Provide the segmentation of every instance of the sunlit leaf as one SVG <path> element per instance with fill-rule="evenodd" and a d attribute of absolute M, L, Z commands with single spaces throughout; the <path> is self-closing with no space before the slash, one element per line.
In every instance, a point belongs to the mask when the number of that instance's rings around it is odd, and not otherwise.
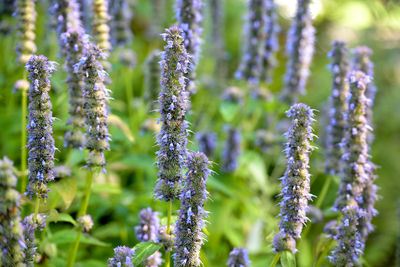
<path fill-rule="evenodd" d="M 128 139 L 130 142 L 134 142 L 135 140 L 133 135 L 129 127 L 121 118 L 116 115 L 112 114 L 111 113 L 108 117 L 108 121 L 110 124 L 115 126 L 122 130 L 122 131 Z"/>
<path fill-rule="evenodd" d="M 281 255 L 281 263 L 282 267 L 296 267 L 296 260 L 295 256 L 292 252 L 288 251 L 283 251 Z"/>
<path fill-rule="evenodd" d="M 135 254 L 133 260 L 133 265 L 136 266 L 140 264 L 146 259 L 150 256 L 154 254 L 155 252 L 161 248 L 161 245 L 156 244 L 151 242 L 142 242 L 144 243 L 140 243 L 134 247 L 135 249 Z"/>

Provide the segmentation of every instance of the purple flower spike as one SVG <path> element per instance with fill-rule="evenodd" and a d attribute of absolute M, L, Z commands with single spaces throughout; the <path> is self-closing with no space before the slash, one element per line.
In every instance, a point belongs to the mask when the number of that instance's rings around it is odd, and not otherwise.
<path fill-rule="evenodd" d="M 161 70 L 162 68 L 161 83 L 162 89 L 160 93 L 159 100 L 160 107 L 159 112 L 161 116 L 160 120 L 162 123 L 161 131 L 158 133 L 157 140 L 159 147 L 157 154 L 159 171 L 157 183 L 155 190 L 155 198 L 160 200 L 171 201 L 179 197 L 181 188 L 182 173 L 187 153 L 186 147 L 187 141 L 187 122 L 185 118 L 188 103 L 187 96 L 185 92 L 185 81 L 184 74 L 186 73 L 188 65 L 188 55 L 183 45 L 183 39 L 180 34 L 180 30 L 176 27 L 172 27 L 163 34 L 164 41 L 166 42 L 165 49 L 161 56 Z"/>
<path fill-rule="evenodd" d="M 196 136 L 197 141 L 199 145 L 199 149 L 201 153 L 202 151 L 207 157 L 212 158 L 214 155 L 216 149 L 217 143 L 217 137 L 215 133 L 213 132 L 199 132 Z"/>
<path fill-rule="evenodd" d="M 229 258 L 227 263 L 227 267 L 250 267 L 250 263 L 251 263 L 249 259 L 247 250 L 244 248 L 234 248 L 229 254 Z"/>
<path fill-rule="evenodd" d="M 109 267 L 134 267 L 133 262 L 133 257 L 135 254 L 135 249 L 130 248 L 125 246 L 119 246 L 114 249 L 114 257 L 108 259 Z"/>
<path fill-rule="evenodd" d="M 129 44 L 131 42 L 133 35 L 130 26 L 132 16 L 131 9 L 128 1 L 124 0 L 111 0 L 110 3 L 110 11 L 112 18 L 111 22 L 112 30 L 111 34 L 113 45 L 122 46 Z"/>
<path fill-rule="evenodd" d="M 27 128 L 28 130 L 28 142 L 29 156 L 28 160 L 29 172 L 29 183 L 26 194 L 32 199 L 34 195 L 40 198 L 48 198 L 47 194 L 49 190 L 47 186 L 47 182 L 54 180 L 54 158 L 55 148 L 54 144 L 52 124 L 54 120 L 52 116 L 52 105 L 50 99 L 49 92 L 51 88 L 49 79 L 52 73 L 55 69 L 56 63 L 48 61 L 46 57 L 42 55 L 39 56 L 33 55 L 27 63 L 26 68 L 29 73 L 28 77 L 31 81 L 31 85 L 29 91 L 29 119 Z"/>
<path fill-rule="evenodd" d="M 36 230 L 43 231 L 43 230 L 46 226 L 46 221 L 44 216 L 40 214 L 37 214 L 37 218 L 34 218 L 34 214 L 25 217 L 23 223 L 23 234 L 25 241 L 25 246 L 23 251 L 24 253 L 24 261 L 23 261 L 26 266 L 34 266 L 34 258 L 36 254 L 37 247 L 35 245 L 35 232 Z"/>
<path fill-rule="evenodd" d="M 149 103 L 149 112 L 153 111 L 158 108 L 158 104 L 157 99 L 160 93 L 160 79 L 161 73 L 160 62 L 161 58 L 160 57 L 161 51 L 157 50 L 153 50 L 146 60 L 146 83 L 145 102 Z"/>
<path fill-rule="evenodd" d="M 310 72 L 309 68 L 312 60 L 314 49 L 315 30 L 312 24 L 312 19 L 309 7 L 311 0 L 297 0 L 297 10 L 291 28 L 288 33 L 288 38 L 286 50 L 288 60 L 284 83 L 285 84 L 284 89 L 281 95 L 282 100 L 289 103 L 296 103 L 299 94 L 306 94 L 305 87 Z"/>
<path fill-rule="evenodd" d="M 177 220 L 175 249 L 175 266 L 179 267 L 192 266 L 201 266 L 200 255 L 200 250 L 204 240 L 202 229 L 205 225 L 204 217 L 206 217 L 207 213 L 204 209 L 204 204 L 207 199 L 206 182 L 210 172 L 210 163 L 205 155 L 200 152 L 195 153 L 190 153 L 188 156 L 188 169 L 186 176 L 184 187 L 181 198 L 181 206 Z"/>
<path fill-rule="evenodd" d="M 238 158 L 241 153 L 241 137 L 239 129 L 229 126 L 226 131 L 227 131 L 227 137 L 224 149 L 222 153 L 222 168 L 221 168 L 224 173 L 227 173 L 232 172 L 236 170 L 238 165 Z"/>
<path fill-rule="evenodd" d="M 348 77 L 349 73 L 349 65 L 347 57 L 347 50 L 346 43 L 342 41 L 334 41 L 332 44 L 333 47 L 328 56 L 331 60 L 330 68 L 332 80 L 332 92 L 330 98 L 329 120 L 330 122 L 327 128 L 327 141 L 326 145 L 327 149 L 325 167 L 327 173 L 333 175 L 338 175 L 340 171 L 340 164 L 343 153 L 343 149 L 341 146 L 341 142 L 344 136 L 347 123 L 345 115 L 348 109 L 348 104 L 347 100 L 349 92 L 349 81 Z"/>
<path fill-rule="evenodd" d="M 17 28 L 17 32 L 19 41 L 16 47 L 16 51 L 18 56 L 18 63 L 26 64 L 33 54 L 36 52 L 37 48 L 35 42 L 35 27 L 37 14 L 35 10 L 35 0 L 15 0 L 16 6 L 16 10 L 14 15 L 18 21 Z"/>
<path fill-rule="evenodd" d="M 300 238 L 303 227 L 307 220 L 306 214 L 308 202 L 311 198 L 310 191 L 309 156 L 314 148 L 310 143 L 313 139 L 313 130 L 311 126 L 314 120 L 314 110 L 304 104 L 299 104 L 294 104 L 286 113 L 288 117 L 292 119 L 292 124 L 286 134 L 288 141 L 285 148 L 287 162 L 287 166 L 285 174 L 281 179 L 281 183 L 282 193 L 280 194 L 282 198 L 280 205 L 281 208 L 280 231 L 274 241 L 275 251 L 280 251 L 282 247 L 295 251 L 292 240 Z M 281 243 L 286 240 L 286 244 Z"/>
<path fill-rule="evenodd" d="M 93 33 L 93 37 L 97 46 L 107 58 L 109 56 L 111 51 L 112 47 L 110 40 L 110 29 L 109 24 L 110 18 L 108 0 L 94 0 L 92 4 L 93 12 L 93 19 L 92 23 Z M 108 70 L 108 65 L 104 67 Z"/>

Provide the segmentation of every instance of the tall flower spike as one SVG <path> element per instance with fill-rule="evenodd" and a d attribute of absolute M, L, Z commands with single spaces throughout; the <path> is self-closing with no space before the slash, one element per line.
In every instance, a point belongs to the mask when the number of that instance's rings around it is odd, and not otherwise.
<path fill-rule="evenodd" d="M 196 136 L 197 141 L 199 145 L 199 150 L 204 153 L 207 157 L 211 158 L 214 156 L 217 144 L 217 137 L 215 133 L 213 132 L 208 131 L 204 132 L 199 132 Z"/>
<path fill-rule="evenodd" d="M 266 17 L 264 29 L 264 34 L 265 38 L 264 49 L 262 52 L 262 63 L 261 80 L 263 80 L 267 83 L 271 83 L 274 70 L 277 64 L 276 54 L 279 49 L 279 44 L 278 35 L 280 31 L 280 28 L 278 24 L 278 20 L 277 7 L 273 0 L 265 0 L 266 8 Z"/>
<path fill-rule="evenodd" d="M 35 266 L 34 265 L 34 258 L 36 254 L 37 247 L 35 245 L 35 231 L 37 230 L 41 231 L 46 227 L 46 223 L 45 218 L 42 214 L 37 214 L 37 218 L 35 219 L 33 214 L 30 215 L 25 217 L 23 223 L 23 234 L 25 242 L 25 246 L 23 251 L 24 253 L 24 258 L 23 262 L 26 266 L 31 267 Z"/>
<path fill-rule="evenodd" d="M 16 0 L 16 10 L 15 15 L 18 20 L 17 33 L 19 41 L 16 47 L 19 62 L 25 65 L 33 54 L 36 52 L 37 48 L 35 44 L 35 26 L 37 14 L 35 10 L 35 0 Z"/>
<path fill-rule="evenodd" d="M 85 121 L 87 129 L 86 132 L 86 148 L 90 151 L 87 160 L 87 166 L 89 168 L 98 166 L 104 168 L 106 161 L 103 152 L 109 150 L 110 135 L 108 131 L 108 115 L 107 104 L 109 97 L 109 90 L 104 86 L 104 81 L 106 74 L 100 61 L 104 56 L 95 45 L 90 44 L 85 55 L 76 66 L 75 70 L 83 75 L 84 79 L 84 88 L 83 90 Z"/>
<path fill-rule="evenodd" d="M 100 50 L 104 53 L 106 57 L 108 57 L 112 48 L 110 41 L 110 28 L 108 24 L 110 20 L 108 2 L 107 0 L 93 0 L 93 20 L 92 24 L 93 30 L 93 36 L 96 44 Z"/>
<path fill-rule="evenodd" d="M 162 127 L 157 137 L 157 142 L 160 148 L 157 154 L 159 170 L 157 184 L 155 188 L 155 197 L 160 200 L 171 201 L 179 197 L 181 188 L 182 172 L 184 166 L 187 153 L 186 147 L 187 141 L 187 122 L 185 118 L 186 108 L 188 104 L 187 95 L 185 91 L 185 79 L 184 75 L 187 71 L 189 57 L 183 45 L 183 39 L 180 34 L 180 30 L 176 27 L 171 27 L 162 35 L 166 44 L 164 47 L 165 51 L 161 55 L 161 70 L 162 68 L 161 83 L 162 87 L 159 98 L 160 107 L 159 112 L 161 116 Z"/>
<path fill-rule="evenodd" d="M 153 0 L 152 3 L 152 13 L 153 19 L 151 24 L 150 22 L 150 35 L 156 38 L 158 38 L 161 33 L 164 28 L 165 20 L 166 0 Z"/>
<path fill-rule="evenodd" d="M 130 248 L 125 246 L 119 246 L 114 249 L 114 256 L 115 257 L 108 259 L 109 267 L 134 267 L 133 262 L 132 264 L 133 258 L 135 254 L 135 249 Z"/>
<path fill-rule="evenodd" d="M 177 220 L 175 250 L 175 266 L 179 267 L 190 266 L 201 266 L 200 255 L 200 251 L 204 238 L 202 231 L 202 229 L 205 225 L 204 217 L 206 217 L 207 213 L 204 209 L 204 204 L 207 199 L 206 182 L 210 172 L 210 163 L 205 155 L 201 152 L 191 153 L 188 156 L 188 170 L 186 174 L 184 188 L 181 198 L 181 206 Z"/>
<path fill-rule="evenodd" d="M 345 42 L 341 41 L 334 41 L 332 44 L 332 49 L 328 55 L 331 60 L 330 68 L 332 80 L 332 92 L 330 97 L 329 110 L 329 125 L 327 126 L 326 155 L 325 169 L 328 174 L 334 175 L 338 175 L 340 171 L 340 164 L 343 153 L 343 149 L 341 146 L 341 142 L 345 134 L 347 123 L 345 115 L 348 109 L 348 104 L 347 99 L 349 92 L 349 82 L 348 78 L 349 72 L 349 66 L 347 56 L 347 47 Z"/>
<path fill-rule="evenodd" d="M 312 24 L 312 19 L 309 8 L 311 0 L 297 0 L 297 10 L 291 28 L 288 33 L 288 38 L 286 50 L 288 60 L 286 72 L 284 80 L 284 88 L 280 98 L 287 102 L 292 103 L 296 102 L 299 94 L 306 94 L 305 87 L 310 72 L 309 68 L 311 63 L 314 50 L 315 30 Z"/>
<path fill-rule="evenodd" d="M 112 17 L 111 26 L 112 30 L 111 34 L 113 45 L 122 46 L 126 45 L 130 43 L 132 39 L 132 34 L 131 27 L 130 23 L 132 18 L 131 8 L 129 5 L 128 1 L 124 0 L 111 0 L 110 3 L 110 12 Z"/>
<path fill-rule="evenodd" d="M 21 266 L 23 259 L 23 249 L 25 245 L 23 237 L 20 213 L 20 194 L 14 189 L 17 183 L 17 179 L 12 170 L 13 164 L 6 156 L 0 162 L 0 236 L 2 237 L 0 240 L 0 265 L 7 266 Z"/>
<path fill-rule="evenodd" d="M 306 214 L 308 202 L 311 198 L 310 189 L 309 156 L 314 148 L 310 143 L 313 139 L 313 130 L 311 126 L 313 122 L 314 110 L 302 103 L 294 104 L 286 113 L 292 120 L 291 126 L 286 134 L 288 141 L 285 146 L 285 150 L 287 163 L 287 167 L 284 175 L 281 179 L 281 185 L 282 191 L 281 195 L 282 199 L 280 203 L 281 212 L 280 217 L 280 231 L 275 238 L 274 243 L 276 252 L 280 252 L 282 248 L 291 248 L 294 253 L 296 251 L 292 244 L 294 239 L 300 238 L 303 227 L 307 220 Z M 286 244 L 281 244 L 281 242 L 286 242 Z"/>
<path fill-rule="evenodd" d="M 229 258 L 227 264 L 228 267 L 249 267 L 251 262 L 250 261 L 249 259 L 247 250 L 244 248 L 234 248 L 229 254 Z"/>
<path fill-rule="evenodd" d="M 235 74 L 236 79 L 244 79 L 253 84 L 258 84 L 259 82 L 262 70 L 262 51 L 264 48 L 264 30 L 266 19 L 266 15 L 265 11 L 266 7 L 266 3 L 265 0 L 249 0 L 248 5 L 248 11 L 247 20 L 245 24 L 244 32 L 245 36 L 245 44 L 244 46 L 241 64 Z"/>
<path fill-rule="evenodd" d="M 338 232 L 335 238 L 338 242 L 338 245 L 332 253 L 331 262 L 338 266 L 352 266 L 356 265 L 363 249 L 362 231 L 360 232 L 361 222 L 365 223 L 365 211 L 360 205 L 364 205 L 362 196 L 365 185 L 369 179 L 368 170 L 369 160 L 367 138 L 368 132 L 370 128 L 367 123 L 366 115 L 367 103 L 367 99 L 365 96 L 365 91 L 368 84 L 370 82 L 369 77 L 360 71 L 352 71 L 350 74 L 350 83 L 349 108 L 345 115 L 348 126 L 342 146 L 344 147 L 345 151 L 342 157 L 341 184 L 339 188 L 338 197 L 335 204 L 335 209 L 342 213 L 343 218 L 339 224 Z"/>
<path fill-rule="evenodd" d="M 49 79 L 53 71 L 55 71 L 56 62 L 50 62 L 44 55 L 33 55 L 27 63 L 26 68 L 29 73 L 28 77 L 31 81 L 31 85 L 29 91 L 29 119 L 27 128 L 28 130 L 28 151 L 29 183 L 26 194 L 31 198 L 34 196 L 41 198 L 48 198 L 47 194 L 49 190 L 47 186 L 47 182 L 54 180 L 54 158 L 55 148 L 54 144 L 52 124 L 54 120 L 52 116 L 52 105 L 50 99 L 49 92 L 51 88 Z"/>
<path fill-rule="evenodd" d="M 161 51 L 157 50 L 153 50 L 146 60 L 146 86 L 145 101 L 149 106 L 149 111 L 152 111 L 156 109 L 158 105 L 157 101 L 156 101 L 160 92 L 160 78 L 161 74 L 160 61 L 161 60 L 160 55 Z"/>
<path fill-rule="evenodd" d="M 158 242 L 158 238 L 160 227 L 159 218 L 157 212 L 153 212 L 151 208 L 143 209 L 139 212 L 140 221 L 140 225 L 135 227 L 135 231 L 137 238 L 140 242 L 147 242 L 149 241 L 154 242 Z M 151 256 L 146 259 L 143 264 L 147 267 L 156 267 L 162 265 L 161 253 L 157 251 Z"/>
<path fill-rule="evenodd" d="M 84 87 L 84 76 L 82 72 L 75 72 L 75 65 L 78 63 L 85 53 L 86 48 L 88 44 L 88 37 L 81 28 L 79 28 L 70 30 L 62 35 L 62 39 L 66 52 L 66 62 L 65 67 L 68 74 L 66 81 L 68 85 L 69 99 L 69 117 L 67 121 L 67 125 L 71 126 L 72 129 L 68 130 L 65 135 L 64 140 L 65 141 L 64 146 L 79 149 L 83 147 L 85 143 L 85 137 L 82 131 L 85 127 L 85 116 L 83 107 L 84 101 L 82 88 Z"/>
<path fill-rule="evenodd" d="M 221 168 L 224 173 L 227 173 L 235 171 L 237 167 L 238 163 L 238 158 L 241 153 L 241 137 L 239 129 L 238 129 L 234 127 L 230 126 L 226 128 L 227 136 L 227 137 L 223 152 L 222 153 L 222 166 Z"/>
<path fill-rule="evenodd" d="M 202 14 L 203 0 L 176 0 L 176 16 L 179 24 L 179 28 L 181 29 L 184 42 L 183 43 L 185 47 L 187 52 L 191 58 L 190 63 L 190 67 L 187 72 L 185 76 L 187 78 L 185 82 L 186 84 L 186 91 L 191 94 L 195 92 L 196 69 L 199 59 L 201 40 L 202 29 L 201 25 L 203 18 Z"/>

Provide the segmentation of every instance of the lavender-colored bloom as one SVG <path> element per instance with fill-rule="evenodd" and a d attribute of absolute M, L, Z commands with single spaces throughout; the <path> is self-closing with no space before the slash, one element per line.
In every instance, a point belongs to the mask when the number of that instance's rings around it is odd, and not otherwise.
<path fill-rule="evenodd" d="M 183 45 L 183 39 L 180 35 L 180 30 L 176 27 L 170 27 L 163 36 L 165 43 L 166 41 L 165 50 L 161 56 L 161 67 L 162 71 L 161 80 L 162 89 L 160 93 L 159 100 L 160 107 L 159 112 L 161 116 L 162 127 L 157 137 L 157 142 L 160 148 L 157 154 L 159 171 L 157 183 L 155 190 L 155 197 L 160 200 L 171 201 L 179 197 L 181 188 L 182 172 L 187 152 L 186 148 L 187 140 L 187 122 L 185 118 L 186 109 L 188 104 L 187 95 L 185 91 L 185 79 L 184 74 L 186 73 L 188 65 L 188 55 Z"/>
<path fill-rule="evenodd" d="M 185 81 L 186 85 L 185 87 L 187 92 L 191 94 L 195 92 L 196 69 L 199 59 L 201 39 L 202 29 L 201 25 L 203 18 L 202 14 L 203 0 L 176 0 L 176 16 L 178 21 L 179 27 L 182 32 L 183 42 L 185 48 L 191 59 L 190 62 L 190 67 L 187 72 L 185 76 L 187 78 Z"/>
<path fill-rule="evenodd" d="M 30 215 L 25 217 L 23 223 L 23 234 L 25 241 L 24 254 L 24 258 L 23 262 L 26 266 L 31 267 L 35 266 L 34 265 L 34 258 L 36 254 L 37 247 L 35 245 L 35 231 L 37 230 L 41 231 L 46 227 L 46 223 L 45 218 L 43 215 L 39 214 L 38 213 L 36 219 L 33 213 Z"/>
<path fill-rule="evenodd" d="M 350 83 L 349 108 L 345 115 L 348 126 L 345 137 L 342 145 L 345 151 L 342 157 L 341 184 L 339 190 L 338 197 L 335 204 L 335 210 L 341 212 L 343 217 L 339 225 L 337 234 L 335 238 L 339 243 L 332 255 L 331 262 L 343 266 L 355 266 L 362 252 L 366 236 L 371 229 L 370 220 L 374 214 L 373 210 L 366 211 L 371 206 L 365 202 L 364 191 L 367 184 L 372 184 L 370 172 L 374 171 L 369 159 L 367 139 L 368 133 L 371 129 L 368 125 L 366 116 L 367 102 L 368 100 L 365 95 L 365 91 L 367 86 L 370 81 L 369 77 L 360 71 L 353 71 L 350 75 Z M 374 202 L 375 198 L 370 201 Z"/>
<path fill-rule="evenodd" d="M 296 240 L 290 235 L 281 230 L 281 231 L 276 234 L 273 240 L 273 243 L 274 251 L 277 253 L 285 251 L 292 251 L 290 252 L 295 253 L 297 252 L 296 245 Z"/>
<path fill-rule="evenodd" d="M 134 267 L 133 262 L 132 264 L 133 258 L 135 254 L 135 249 L 124 246 L 119 246 L 114 249 L 114 257 L 108 259 L 109 267 Z"/>
<path fill-rule="evenodd" d="M 247 250 L 244 248 L 234 248 L 229 254 L 229 258 L 227 264 L 228 267 L 250 267 L 250 265 L 251 261 L 249 259 Z"/>
<path fill-rule="evenodd" d="M 235 74 L 236 79 L 244 79 L 251 83 L 258 84 L 261 75 L 262 69 L 262 57 L 264 46 L 264 29 L 266 21 L 266 4 L 265 0 L 249 0 L 248 12 L 247 19 L 244 30 L 245 36 L 245 44 L 244 46 L 241 64 Z"/>
<path fill-rule="evenodd" d="M 206 131 L 204 132 L 200 132 L 196 134 L 196 138 L 198 143 L 200 152 L 203 152 L 206 156 L 210 158 L 214 157 L 215 152 L 217 145 L 217 137 L 215 133 L 210 131 Z"/>
<path fill-rule="evenodd" d="M 77 72 L 81 73 L 83 75 L 85 85 L 83 90 L 85 121 L 87 129 L 86 136 L 86 142 L 85 146 L 90 151 L 87 160 L 87 166 L 90 168 L 96 166 L 104 167 L 106 165 L 106 161 L 104 157 L 104 151 L 109 150 L 110 135 L 108 131 L 108 124 L 107 120 L 108 116 L 107 104 L 109 97 L 109 90 L 104 86 L 104 81 L 106 74 L 99 60 L 103 58 L 103 54 L 99 51 L 95 45 L 90 44 L 85 55 L 75 67 Z"/>
<path fill-rule="evenodd" d="M 221 97 L 222 100 L 225 101 L 234 103 L 239 104 L 243 104 L 244 96 L 244 95 L 243 91 L 239 88 L 235 86 L 229 86 L 224 92 Z"/>
<path fill-rule="evenodd" d="M 88 42 L 88 36 L 84 34 L 83 28 L 76 28 L 62 34 L 61 40 L 64 44 L 64 46 L 66 53 L 66 62 L 65 67 L 68 74 L 66 81 L 68 85 L 69 93 L 69 102 L 70 106 L 68 111 L 70 116 L 67 121 L 67 125 L 71 125 L 72 129 L 67 131 L 64 138 L 65 144 L 65 148 L 69 146 L 73 148 L 80 149 L 85 145 L 85 137 L 82 131 L 85 127 L 85 117 L 83 105 L 84 105 L 83 91 L 84 83 L 84 76 L 82 72 L 75 72 L 75 65 L 78 63 L 85 53 Z"/>
<path fill-rule="evenodd" d="M 309 68 L 311 63 L 314 50 L 315 29 L 312 25 L 312 19 L 309 7 L 311 0 L 297 0 L 297 9 L 295 17 L 292 23 L 292 26 L 288 33 L 288 39 L 286 48 L 288 61 L 287 68 L 284 80 L 285 86 L 280 98 L 287 102 L 291 103 L 295 102 L 299 94 L 306 94 L 305 87 L 310 72 Z"/>
<path fill-rule="evenodd" d="M 135 227 L 135 232 L 137 237 L 139 241 L 144 242 L 152 241 L 153 242 L 158 242 L 158 238 L 160 225 L 159 221 L 158 212 L 153 212 L 151 208 L 143 209 L 139 212 L 140 221 L 140 225 Z M 147 267 L 156 267 L 161 265 L 162 261 L 161 257 L 161 253 L 157 251 L 151 256 L 146 259 L 143 264 Z"/>
<path fill-rule="evenodd" d="M 238 158 L 241 153 L 241 137 L 239 129 L 236 128 L 231 126 L 226 127 L 227 136 L 224 148 L 221 157 L 222 155 L 222 166 L 221 168 L 224 173 L 227 173 L 235 171 L 237 167 L 238 163 Z"/>
<path fill-rule="evenodd" d="M 36 36 L 34 32 L 37 14 L 35 10 L 35 0 L 16 0 L 16 10 L 14 16 L 18 19 L 17 30 L 16 30 L 19 41 L 16 47 L 16 51 L 18 55 L 18 61 L 25 65 L 33 54 L 36 52 L 37 48 L 34 41 Z"/>
<path fill-rule="evenodd" d="M 157 50 L 153 50 L 147 58 L 146 63 L 146 83 L 145 102 L 147 102 L 149 106 L 149 111 L 152 111 L 158 107 L 158 102 L 156 101 L 160 93 L 160 78 L 161 74 L 160 61 L 161 60 L 160 55 L 161 51 Z"/>
<path fill-rule="evenodd" d="M 348 109 L 348 104 L 347 99 L 349 92 L 349 82 L 348 78 L 349 72 L 349 65 L 347 57 L 347 50 L 346 43 L 342 41 L 334 41 L 332 44 L 333 47 L 328 56 L 331 60 L 330 68 L 332 80 L 332 92 L 330 97 L 329 110 L 329 124 L 327 128 L 326 153 L 326 159 L 325 166 L 326 172 L 332 175 L 338 175 L 340 171 L 340 164 L 343 153 L 343 149 L 341 146 L 341 142 L 344 136 L 347 124 L 345 117 L 345 114 Z"/>
<path fill-rule="evenodd" d="M 292 124 L 286 135 L 288 142 L 286 143 L 285 150 L 287 162 L 287 167 L 284 175 L 281 179 L 281 183 L 282 193 L 280 194 L 282 198 L 280 205 L 281 209 L 280 230 L 283 237 L 287 235 L 295 239 L 300 238 L 303 227 L 307 220 L 306 214 L 308 202 L 311 198 L 310 189 L 309 157 L 314 147 L 309 143 L 314 139 L 313 130 L 311 126 L 314 120 L 314 110 L 302 103 L 295 104 L 286 112 L 287 116 L 292 119 Z M 274 250 L 278 251 L 277 246 Z"/>
<path fill-rule="evenodd" d="M 108 24 L 110 20 L 108 1 L 106 0 L 94 0 L 92 6 L 93 4 L 93 20 L 92 25 L 93 37 L 98 48 L 104 53 L 106 57 L 108 57 L 112 48 L 110 41 L 110 28 Z M 108 70 L 108 65 L 104 67 Z"/>
<path fill-rule="evenodd" d="M 202 229 L 205 225 L 204 217 L 206 217 L 207 213 L 204 209 L 204 205 L 207 198 L 206 182 L 210 172 L 210 163 L 205 155 L 200 152 L 195 153 L 189 153 L 187 161 L 188 170 L 185 178 L 184 189 L 181 198 L 181 207 L 178 216 L 176 230 L 175 252 L 174 256 L 175 262 L 175 266 L 201 266 L 200 256 L 199 256 L 201 247 L 204 241 Z"/>
<path fill-rule="evenodd" d="M 262 66 L 261 79 L 267 83 L 271 83 L 274 70 L 277 64 L 276 54 L 279 49 L 279 44 L 278 35 L 280 31 L 280 28 L 278 24 L 278 20 L 277 7 L 273 0 L 265 0 L 266 10 L 266 17 L 264 29 L 265 40 L 263 53 L 262 54 L 263 58 L 262 59 Z"/>
<path fill-rule="evenodd" d="M 31 85 L 29 91 L 29 119 L 27 128 L 29 140 L 28 141 L 29 156 L 28 160 L 29 172 L 29 183 L 26 194 L 31 198 L 34 196 L 41 198 L 48 198 L 47 194 L 49 190 L 47 186 L 48 182 L 54 179 L 53 169 L 54 167 L 54 156 L 55 150 L 52 125 L 54 119 L 52 116 L 52 105 L 50 101 L 49 92 L 51 88 L 50 83 L 51 72 L 55 71 L 55 62 L 51 62 L 43 55 L 38 56 L 34 55 L 30 59 L 25 67 L 29 73 L 28 77 L 31 81 Z"/>
<path fill-rule="evenodd" d="M 6 156 L 0 162 L 0 237 L 0 265 L 7 266 L 21 266 L 23 259 L 23 250 L 25 246 L 23 237 L 20 213 L 20 194 L 14 189 L 17 183 L 17 179 L 12 170 L 13 164 Z"/>
<path fill-rule="evenodd" d="M 112 29 L 111 34 L 112 44 L 119 46 L 123 46 L 129 44 L 131 41 L 133 36 L 132 35 L 131 27 L 130 23 L 132 18 L 132 15 L 128 1 L 124 0 L 111 0 L 110 3 L 110 11 L 112 19 L 111 22 L 111 27 Z"/>
<path fill-rule="evenodd" d="M 173 249 L 175 241 L 175 225 L 170 225 L 170 232 L 168 235 L 167 230 L 167 226 L 165 225 L 161 225 L 163 226 L 160 226 L 157 239 L 158 238 L 157 242 L 163 246 L 166 252 L 171 251 Z"/>
<path fill-rule="evenodd" d="M 79 225 L 84 232 L 89 232 L 93 226 L 94 224 L 92 218 L 89 214 L 85 214 L 85 215 L 80 216 L 77 220 L 79 224 Z"/>

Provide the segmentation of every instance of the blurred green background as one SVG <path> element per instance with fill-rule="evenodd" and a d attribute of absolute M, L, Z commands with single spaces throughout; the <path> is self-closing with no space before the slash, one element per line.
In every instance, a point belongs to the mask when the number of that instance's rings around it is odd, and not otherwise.
<path fill-rule="evenodd" d="M 205 130 L 215 131 L 218 135 L 218 156 L 222 149 L 225 138 L 224 125 L 229 123 L 240 127 L 243 136 L 242 151 L 237 171 L 232 174 L 220 174 L 220 156 L 213 159 L 213 174 L 208 183 L 210 195 L 206 208 L 210 212 L 206 229 L 207 241 L 203 247 L 201 256 L 205 266 L 225 266 L 231 247 L 244 246 L 249 250 L 253 266 L 267 266 L 273 259 L 271 241 L 278 228 L 279 177 L 283 174 L 285 164 L 281 144 L 284 112 L 288 107 L 279 103 L 274 96 L 268 102 L 252 99 L 245 83 L 234 81 L 232 77 L 239 64 L 243 42 L 242 31 L 246 0 L 225 0 L 224 35 L 228 81 L 221 87 L 216 85 L 216 75 L 220 70 L 215 68 L 211 35 L 212 22 L 208 2 L 204 10 L 204 25 L 202 55 L 198 69 L 198 92 L 192 99 L 192 112 L 189 116 L 193 133 Z M 159 117 L 156 113 L 149 113 L 143 97 L 145 93 L 145 59 L 152 49 L 162 49 L 161 39 L 154 31 L 157 21 L 151 1 L 137 0 L 132 9 L 134 16 L 130 22 L 135 37 L 128 47 L 115 49 L 110 59 L 113 65 L 110 76 L 113 81 L 110 87 L 114 99 L 110 102 L 111 112 L 115 116 L 110 127 L 112 136 L 111 151 L 106 154 L 109 163 L 107 174 L 96 178 L 88 210 L 96 222 L 91 235 L 82 241 L 77 260 L 79 266 L 103 266 L 112 253 L 112 248 L 121 244 L 132 246 L 137 243 L 134 231 L 140 209 L 150 206 L 159 212 L 165 225 L 166 204 L 152 199 L 152 192 L 156 178 L 154 132 L 142 129 L 146 119 Z M 372 59 L 375 64 L 375 82 L 378 88 L 374 110 L 374 130 L 375 138 L 372 148 L 373 161 L 379 166 L 377 183 L 381 197 L 376 205 L 379 213 L 373 222 L 377 229 L 369 236 L 363 261 L 366 266 L 394 266 L 397 234 L 400 227 L 397 213 L 400 188 L 400 90 L 400 6 L 397 1 L 347 0 L 314 0 L 311 9 L 314 16 L 317 35 L 314 58 L 306 95 L 301 98 L 303 102 L 320 111 L 317 115 L 318 119 L 323 118 L 331 84 L 327 55 L 332 41 L 338 38 L 347 41 L 350 48 L 360 45 L 369 46 L 373 51 Z M 13 83 L 23 77 L 24 68 L 16 63 L 15 45 L 17 41 L 14 33 L 3 30 L 0 39 L 0 155 L 6 155 L 20 167 L 20 141 L 21 125 L 20 91 L 13 93 Z M 63 148 L 63 138 L 66 128 L 68 97 L 62 60 L 58 56 L 57 37 L 50 25 L 47 1 L 38 1 L 37 40 L 38 52 L 61 64 L 52 79 L 52 98 L 54 115 L 57 119 L 54 124 L 57 165 L 63 165 L 68 151 Z M 85 152 L 73 151 L 72 176 L 53 182 L 50 198 L 40 209 L 56 218 L 58 212 L 75 217 L 84 187 L 85 171 L 82 167 Z M 49 266 L 64 266 L 67 251 L 76 234 L 68 221 L 51 223 L 48 231 L 42 235 L 40 248 L 41 264 Z M 275 97 L 282 88 L 285 65 L 285 49 L 286 35 L 295 6 L 295 0 L 278 0 L 281 27 L 279 61 L 272 85 L 266 86 Z M 312 223 L 307 235 L 298 245 L 298 266 L 312 266 L 314 249 L 325 223 Z M 321 148 L 313 152 L 311 165 L 312 181 L 312 193 L 317 197 L 327 176 L 323 173 L 324 153 L 321 139 L 315 141 Z M 242 89 L 246 97 L 242 105 L 230 106 L 220 100 L 220 95 L 226 87 L 235 85 Z M 322 204 L 326 222 L 335 217 L 329 210 L 335 200 L 339 180 L 336 178 Z M 255 145 L 256 129 L 264 129 L 274 133 L 274 139 L 265 151 Z M 175 23 L 174 1 L 168 0 L 163 11 L 163 29 Z M 127 49 L 136 53 L 136 65 L 132 68 L 125 66 L 121 59 Z M 2 13 L 1 25 L 15 25 L 15 20 Z M 197 151 L 198 146 L 192 133 L 189 148 Z M 322 131 L 323 123 L 314 125 L 318 136 Z M 175 203 L 174 211 L 178 209 L 180 203 Z M 329 266 L 326 260 L 321 266 Z"/>

